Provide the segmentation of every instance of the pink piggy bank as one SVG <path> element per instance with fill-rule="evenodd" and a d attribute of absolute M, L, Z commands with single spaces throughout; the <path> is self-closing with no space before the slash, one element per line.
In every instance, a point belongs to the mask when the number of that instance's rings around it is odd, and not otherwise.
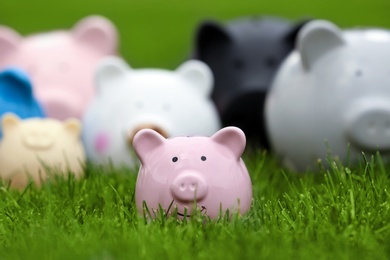
<path fill-rule="evenodd" d="M 154 130 L 148 129 L 141 130 L 134 136 L 133 146 L 142 164 L 140 168 L 136 185 L 136 201 L 138 212 L 143 215 L 143 201 L 151 212 L 159 210 L 159 203 L 166 212 L 171 204 L 171 209 L 177 208 L 178 215 L 183 217 L 185 213 L 190 217 L 195 207 L 211 218 L 217 218 L 222 210 L 223 215 L 228 210 L 232 213 L 236 212 L 243 214 L 249 210 L 252 198 L 252 186 L 250 177 L 241 156 L 245 148 L 246 140 L 244 133 L 237 127 L 225 127 L 210 137 L 178 137 L 166 139 Z"/>
<path fill-rule="evenodd" d="M 23 37 L 9 27 L 0 26 L 0 70 L 8 66 L 20 67 L 28 72 L 34 86 L 34 94 L 43 106 L 46 114 L 50 117 L 62 120 L 72 117 L 81 118 L 86 107 L 94 95 L 93 77 L 96 64 L 105 56 L 115 54 L 117 49 L 117 31 L 113 24 L 105 18 L 98 16 L 89 16 L 78 22 L 71 31 L 60 30 L 46 33 L 41 33 Z"/>

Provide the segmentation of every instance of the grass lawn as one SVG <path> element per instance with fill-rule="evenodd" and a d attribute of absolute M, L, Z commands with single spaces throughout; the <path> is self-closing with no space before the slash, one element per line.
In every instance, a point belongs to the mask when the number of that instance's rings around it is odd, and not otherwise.
<path fill-rule="evenodd" d="M 1 198 L 0 209 L 0 259 L 188 259 L 192 258 L 213 259 L 388 259 L 390 252 L 390 195 L 388 190 L 390 182 L 387 169 L 378 156 L 369 163 L 363 161 L 360 166 L 349 168 L 335 164 L 330 170 L 323 170 L 317 175 L 310 174 L 302 175 L 292 174 L 280 168 L 274 159 L 265 153 L 253 155 L 247 153 L 245 159 L 253 181 L 254 196 L 252 209 L 242 217 L 234 216 L 230 221 L 223 218 L 211 221 L 199 215 L 184 222 L 171 218 L 159 217 L 149 223 L 137 214 L 134 199 L 134 191 L 136 176 L 134 170 L 102 170 L 96 167 L 89 167 L 86 179 L 76 181 L 71 178 L 49 182 L 39 190 L 30 185 L 24 192 L 9 191 L 4 185 L 0 187 Z"/>
<path fill-rule="evenodd" d="M 223 219 L 210 221 L 199 216 L 184 222 L 169 218 L 160 217 L 149 223 L 137 214 L 134 199 L 136 170 L 125 169 L 119 170 L 102 169 L 92 166 L 88 167 L 86 178 L 78 181 L 71 178 L 48 182 L 39 190 L 32 185 L 22 192 L 9 190 L 6 184 L 0 184 L 0 259 L 186 259 L 190 258 L 217 259 L 388 259 L 390 255 L 390 192 L 389 165 L 384 165 L 378 155 L 369 162 L 362 159 L 361 165 L 348 167 L 335 164 L 328 170 L 322 170 L 317 174 L 293 174 L 283 169 L 271 154 L 247 152 L 244 157 L 252 178 L 254 195 L 252 208 L 246 215 L 229 220 Z M 173 69 L 184 61 L 190 51 L 194 29 L 201 20 L 208 18 L 225 20 L 243 15 L 256 14 L 275 15 L 295 19 L 306 16 L 331 20 L 342 27 L 363 26 L 377 26 L 390 28 L 390 0 L 294 0 L 247 0 L 243 1 L 223 0 L 187 0 L 65 0 L 0 0 L 0 24 L 11 26 L 23 34 L 58 28 L 69 28 L 78 20 L 87 14 L 102 14 L 112 20 L 117 26 L 121 36 L 120 52 L 133 67 L 160 67 Z"/>

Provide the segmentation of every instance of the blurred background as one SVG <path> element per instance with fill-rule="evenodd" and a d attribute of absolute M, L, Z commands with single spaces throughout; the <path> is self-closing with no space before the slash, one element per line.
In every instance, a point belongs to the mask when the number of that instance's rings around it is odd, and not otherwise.
<path fill-rule="evenodd" d="M 120 35 L 120 53 L 133 68 L 150 67 L 157 67 L 174 69 L 188 57 L 192 47 L 192 42 L 197 24 L 206 19 L 212 19 L 222 22 L 242 16 L 255 15 L 268 15 L 279 16 L 294 20 L 306 17 L 330 20 L 343 28 L 360 26 L 369 27 L 384 27 L 390 29 L 390 0 L 264 0 L 187 0 L 181 1 L 175 0 L 40 0 L 0 0 L 0 24 L 12 27 L 23 35 L 56 29 L 69 29 L 79 20 L 85 16 L 93 14 L 100 14 L 110 19 L 116 26 Z"/>

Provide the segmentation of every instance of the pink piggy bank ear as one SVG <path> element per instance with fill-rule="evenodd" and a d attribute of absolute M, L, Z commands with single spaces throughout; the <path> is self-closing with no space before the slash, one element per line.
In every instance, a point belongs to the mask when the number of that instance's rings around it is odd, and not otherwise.
<path fill-rule="evenodd" d="M 220 130 L 210 137 L 210 139 L 219 144 L 224 146 L 231 151 L 234 155 L 236 159 L 240 159 L 241 156 L 244 151 L 246 144 L 246 139 L 245 135 L 242 130 L 236 127 L 226 127 Z"/>
<path fill-rule="evenodd" d="M 118 40 L 117 31 L 115 27 L 112 22 L 105 18 L 101 16 L 90 16 L 85 18 L 80 21 L 74 26 L 73 31 L 74 36 L 78 41 L 89 45 L 93 47 L 104 55 L 108 55 L 115 54 L 117 50 Z"/>
<path fill-rule="evenodd" d="M 18 33 L 10 28 L 4 26 L 0 26 L 0 60 L 13 50 L 15 50 L 18 46 L 23 37 L 18 34 Z"/>
<path fill-rule="evenodd" d="M 136 153 L 142 164 L 144 164 L 146 159 L 147 155 L 155 149 L 162 145 L 163 145 L 166 140 L 164 137 L 155 131 L 150 129 L 143 129 L 139 131 L 138 131 L 134 137 L 133 142 L 133 147 Z"/>

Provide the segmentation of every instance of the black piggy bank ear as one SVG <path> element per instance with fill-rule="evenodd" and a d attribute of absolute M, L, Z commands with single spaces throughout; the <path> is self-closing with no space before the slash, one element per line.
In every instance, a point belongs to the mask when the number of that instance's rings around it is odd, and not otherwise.
<path fill-rule="evenodd" d="M 290 28 L 287 33 L 284 39 L 293 49 L 295 47 L 298 34 L 302 27 L 306 24 L 312 20 L 312 19 L 307 18 L 300 21 L 299 21 Z"/>
<path fill-rule="evenodd" d="M 200 25 L 197 31 L 195 38 L 195 47 L 194 58 L 202 60 L 205 54 L 224 43 L 231 41 L 230 35 L 225 29 L 224 27 L 215 22 L 211 21 L 207 21 Z"/>

